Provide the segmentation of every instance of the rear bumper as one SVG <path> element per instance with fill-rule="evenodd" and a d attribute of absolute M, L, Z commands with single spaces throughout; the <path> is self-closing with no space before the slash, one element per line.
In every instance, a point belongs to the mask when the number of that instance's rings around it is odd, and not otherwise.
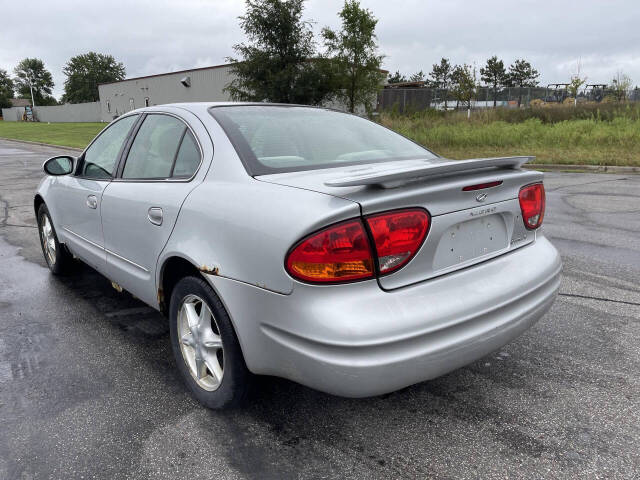
<path fill-rule="evenodd" d="M 535 323 L 551 306 L 559 288 L 561 265 L 559 254 L 546 238 L 539 235 L 534 243 L 502 256 L 470 268 L 390 292 L 382 291 L 375 281 L 336 286 L 313 286 L 298 284 L 291 295 L 280 295 L 244 283 L 209 275 L 209 280 L 220 295 L 230 314 L 238 335 L 248 367 L 254 373 L 280 376 L 326 392 L 342 396 L 361 397 L 385 393 L 444 374 L 476 360 L 508 343 Z"/>

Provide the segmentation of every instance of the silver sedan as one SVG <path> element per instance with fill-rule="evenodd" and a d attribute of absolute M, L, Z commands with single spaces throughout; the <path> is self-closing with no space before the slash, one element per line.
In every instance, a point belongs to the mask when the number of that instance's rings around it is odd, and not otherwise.
<path fill-rule="evenodd" d="M 561 267 L 560 256 L 541 231 L 546 201 L 541 173 L 522 169 L 529 156 L 449 161 L 379 125 L 356 116 L 320 108 L 267 104 L 189 103 L 134 110 L 109 124 L 78 157 L 54 157 L 44 164 L 45 176 L 34 198 L 44 256 L 53 274 L 69 272 L 76 257 L 108 277 L 117 290 L 124 289 L 169 317 L 172 345 L 179 371 L 196 398 L 213 409 L 236 404 L 245 398 L 253 374 L 281 376 L 332 394 L 359 397 L 382 394 L 444 374 L 490 353 L 526 330 L 549 309 L 558 291 Z"/>

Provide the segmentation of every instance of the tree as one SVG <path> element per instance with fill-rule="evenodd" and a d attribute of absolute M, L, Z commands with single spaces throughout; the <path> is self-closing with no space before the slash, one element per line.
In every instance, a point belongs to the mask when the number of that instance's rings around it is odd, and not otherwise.
<path fill-rule="evenodd" d="M 448 58 L 442 58 L 439 64 L 433 64 L 432 71 L 430 74 L 431 79 L 430 83 L 432 87 L 445 90 L 444 97 L 444 108 L 447 109 L 447 99 L 448 91 L 451 86 L 451 77 L 453 72 L 453 68 Z"/>
<path fill-rule="evenodd" d="M 538 80 L 539 75 L 538 71 L 533 68 L 530 63 L 522 59 L 517 59 L 509 68 L 508 78 L 510 84 L 519 87 L 518 103 L 518 107 L 521 107 L 522 95 L 522 88 L 527 87 L 534 87 L 538 85 Z"/>
<path fill-rule="evenodd" d="M 358 105 L 363 105 L 368 113 L 372 110 L 372 104 L 381 85 L 383 75 L 380 71 L 383 56 L 378 53 L 377 37 L 375 33 L 375 28 L 378 21 L 368 9 L 362 8 L 357 0 L 346 0 L 342 9 L 338 15 L 342 21 L 341 30 L 336 32 L 327 27 L 322 30 L 322 34 L 327 52 L 333 56 L 332 61 L 336 67 L 338 91 L 336 96 L 347 102 L 347 109 L 353 113 Z"/>
<path fill-rule="evenodd" d="M 407 78 L 398 71 L 397 71 L 393 74 L 389 74 L 388 77 L 387 82 L 390 84 L 398 83 L 402 83 L 407 81 Z"/>
<path fill-rule="evenodd" d="M 14 84 L 12 80 L 9 76 L 6 70 L 0 69 L 0 108 L 7 108 L 11 107 L 11 100 L 14 96 Z"/>
<path fill-rule="evenodd" d="M 609 88 L 612 92 L 615 98 L 619 102 L 623 101 L 627 98 L 627 94 L 630 89 L 632 82 L 631 78 L 626 75 L 623 72 L 619 71 L 615 74 L 617 75 L 612 80 Z"/>
<path fill-rule="evenodd" d="M 33 87 L 33 96 L 36 105 L 54 105 L 58 102 L 51 95 L 54 84 L 51 73 L 46 69 L 42 60 L 35 58 L 25 58 L 15 67 L 14 71 L 16 78 L 14 79 L 15 87 L 20 97 L 31 99 L 31 87 Z"/>
<path fill-rule="evenodd" d="M 425 75 L 422 70 L 411 75 L 407 78 L 398 71 L 393 74 L 389 74 L 387 80 L 389 84 L 397 83 L 410 82 L 425 82 Z"/>
<path fill-rule="evenodd" d="M 409 77 L 409 81 L 411 82 L 415 82 L 424 81 L 425 79 L 425 75 L 421 69 L 420 71 L 415 73 Z"/>
<path fill-rule="evenodd" d="M 574 106 L 577 106 L 577 99 L 579 92 L 580 88 L 586 83 L 588 77 L 581 77 L 581 63 L 578 59 L 576 73 L 571 75 L 570 81 L 567 87 L 567 90 L 570 96 L 573 100 Z"/>
<path fill-rule="evenodd" d="M 335 88 L 333 78 L 333 66 L 324 58 L 314 58 L 316 51 L 310 22 L 302 19 L 304 0 L 246 0 L 246 15 L 239 17 L 240 25 L 250 42 L 238 44 L 233 47 L 239 58 L 228 57 L 229 61 L 234 63 L 230 70 L 235 77 L 224 89 L 234 100 L 247 101 L 264 101 L 284 103 L 318 104 L 332 95 Z"/>
<path fill-rule="evenodd" d="M 580 77 L 579 71 L 578 73 L 572 76 L 569 84 L 567 88 L 570 96 L 574 98 L 574 106 L 577 106 L 577 98 L 580 88 L 587 82 L 587 77 Z"/>
<path fill-rule="evenodd" d="M 480 70 L 481 80 L 493 88 L 493 107 L 496 108 L 497 104 L 497 100 L 498 88 L 504 86 L 508 81 L 508 76 L 502 60 L 499 60 L 495 55 L 488 59 L 485 67 L 481 67 Z"/>
<path fill-rule="evenodd" d="M 470 66 L 466 64 L 462 65 L 459 65 L 454 68 L 451 77 L 453 87 L 452 92 L 457 101 L 467 106 L 469 110 L 471 107 L 471 102 L 475 94 L 476 82 Z"/>
<path fill-rule="evenodd" d="M 63 68 L 63 72 L 67 78 L 64 84 L 64 88 L 65 92 L 62 98 L 63 103 L 78 103 L 99 101 L 98 86 L 101 83 L 107 83 L 125 79 L 125 69 L 122 63 L 116 61 L 113 56 L 94 52 L 88 52 L 88 53 L 75 56 L 71 58 Z"/>

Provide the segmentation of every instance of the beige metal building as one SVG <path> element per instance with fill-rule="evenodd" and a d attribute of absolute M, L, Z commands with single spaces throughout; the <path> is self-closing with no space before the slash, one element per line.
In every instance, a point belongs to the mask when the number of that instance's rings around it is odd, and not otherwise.
<path fill-rule="evenodd" d="M 128 79 L 99 85 L 99 93 L 102 121 L 110 121 L 122 114 L 140 107 L 180 102 L 209 101 L 227 101 L 231 100 L 228 94 L 223 92 L 223 88 L 231 81 L 230 64 L 221 65 Z"/>
<path fill-rule="evenodd" d="M 110 121 L 123 114 L 140 107 L 182 102 L 214 101 L 231 101 L 230 96 L 222 90 L 234 78 L 230 71 L 232 63 L 214 66 L 140 77 L 99 85 L 99 93 L 101 117 L 102 121 Z M 346 105 L 338 100 L 325 102 L 325 106 L 342 110 L 346 110 Z M 381 86 L 386 82 L 387 70 L 381 70 Z M 357 114 L 364 114 L 365 110 L 362 105 L 356 108 Z"/>

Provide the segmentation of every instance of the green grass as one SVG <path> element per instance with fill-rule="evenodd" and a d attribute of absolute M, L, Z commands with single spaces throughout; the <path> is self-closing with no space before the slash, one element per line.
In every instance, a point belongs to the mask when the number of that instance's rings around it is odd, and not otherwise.
<path fill-rule="evenodd" d="M 536 155 L 535 163 L 640 166 L 640 105 L 620 104 L 609 105 L 598 104 L 574 107 L 570 106 L 557 106 L 516 110 L 505 109 L 487 110 L 472 112 L 472 118 L 468 120 L 465 112 L 447 112 L 426 111 L 408 115 L 384 113 L 378 117 L 378 121 L 446 157 L 456 159 L 499 156 Z M 41 142 L 73 147 L 84 148 L 106 124 L 100 123 L 57 123 L 53 124 L 14 122 L 0 122 L 0 137 Z"/>
<path fill-rule="evenodd" d="M 83 148 L 106 126 L 106 123 L 50 123 L 10 122 L 0 121 L 0 138 L 4 138 L 40 142 L 63 146 Z"/>
<path fill-rule="evenodd" d="M 629 115 L 621 114 L 606 120 L 597 117 L 546 122 L 540 118 L 532 117 L 518 123 L 494 118 L 501 113 L 483 112 L 473 112 L 469 121 L 464 114 L 457 113 L 444 115 L 424 113 L 404 116 L 383 113 L 378 119 L 381 123 L 446 157 L 454 159 L 481 157 L 521 155 L 534 155 L 538 163 L 640 166 L 640 119 L 637 114 L 638 109 L 634 107 Z"/>

